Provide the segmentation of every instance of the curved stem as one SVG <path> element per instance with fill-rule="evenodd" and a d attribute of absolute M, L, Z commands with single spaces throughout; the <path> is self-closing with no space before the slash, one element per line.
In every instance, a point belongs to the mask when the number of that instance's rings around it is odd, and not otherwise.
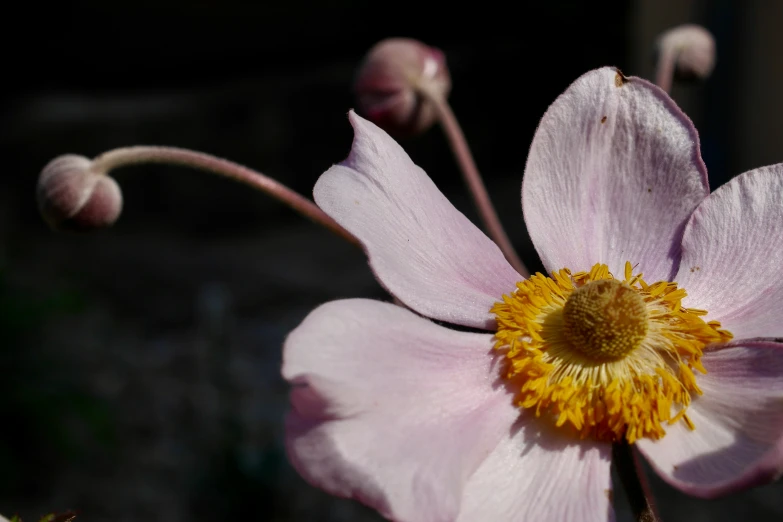
<path fill-rule="evenodd" d="M 421 87 L 418 91 L 434 106 L 438 114 L 441 125 L 449 141 L 450 145 L 481 218 L 489 235 L 498 246 L 509 263 L 525 278 L 529 276 L 529 272 L 517 254 L 504 230 L 490 199 L 480 174 L 477 168 L 462 130 L 449 104 L 441 95 L 429 92 Z"/>
<path fill-rule="evenodd" d="M 267 194 L 279 200 L 301 214 L 353 244 L 360 246 L 359 241 L 350 233 L 319 208 L 315 203 L 278 182 L 258 172 L 233 162 L 204 153 L 180 148 L 157 146 L 135 146 L 116 149 L 102 154 L 93 160 L 92 171 L 103 173 L 107 173 L 112 169 L 128 165 L 148 163 L 168 164 L 185 166 L 216 174 L 237 181 Z"/>
<path fill-rule="evenodd" d="M 641 466 L 640 460 L 626 440 L 613 444 L 612 450 L 613 456 L 612 460 L 620 477 L 636 522 L 660 522 L 660 518 L 656 512 L 649 486 Z"/>
<path fill-rule="evenodd" d="M 666 48 L 660 52 L 656 66 L 656 77 L 655 82 L 657 86 L 664 90 L 667 94 L 671 92 L 678 50 Z"/>

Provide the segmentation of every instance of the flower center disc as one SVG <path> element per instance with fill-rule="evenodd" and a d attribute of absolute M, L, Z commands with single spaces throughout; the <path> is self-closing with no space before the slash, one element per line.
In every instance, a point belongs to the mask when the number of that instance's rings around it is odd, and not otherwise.
<path fill-rule="evenodd" d="M 660 281 L 648 284 L 640 274 L 634 274 L 631 262 L 626 262 L 623 278 L 616 278 L 605 264 L 595 264 L 590 271 L 573 273 L 565 267 L 547 277 L 540 273 L 518 283 L 513 291 L 492 307 L 498 324 L 495 347 L 505 354 L 504 377 L 520 391 L 515 399 L 519 407 L 574 431 L 578 436 L 613 442 L 624 439 L 631 443 L 642 438 L 659 439 L 665 435 L 665 426 L 682 420 L 690 429 L 695 428 L 686 412 L 692 396 L 701 394 L 694 372 L 707 373 L 700 360 L 703 348 L 710 343 L 725 342 L 733 336 L 716 321 L 705 322 L 702 318 L 707 311 L 682 307 L 682 299 L 688 294 L 674 282 Z"/>
<path fill-rule="evenodd" d="M 648 315 L 645 302 L 639 294 L 627 284 L 611 279 L 591 282 L 575 290 L 568 298 L 563 309 L 564 330 L 563 334 L 575 349 L 596 360 L 600 361 L 616 359 L 627 355 L 640 346 L 648 331 Z"/>

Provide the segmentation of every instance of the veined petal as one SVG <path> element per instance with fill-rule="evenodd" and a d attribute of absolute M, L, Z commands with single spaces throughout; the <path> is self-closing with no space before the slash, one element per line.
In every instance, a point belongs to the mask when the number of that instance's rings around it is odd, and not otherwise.
<path fill-rule="evenodd" d="M 384 516 L 402 521 L 452 521 L 457 517 L 464 484 L 520 416 L 511 395 L 500 382 L 492 354 L 492 335 L 447 330 L 396 305 L 359 299 L 327 303 L 314 311 L 289 335 L 284 348 L 283 376 L 294 385 L 291 396 L 293 410 L 287 421 L 287 445 L 290 459 L 301 475 L 313 484 L 339 496 L 357 499 L 379 510 Z"/>
<path fill-rule="evenodd" d="M 692 432 L 680 422 L 670 427 L 665 437 L 657 441 L 644 439 L 637 442 L 639 448 L 659 474 L 669 483 L 691 495 L 710 498 L 764 483 L 775 479 L 783 473 L 783 355 L 783 344 L 770 342 L 746 340 L 723 345 L 705 353 L 702 362 L 708 373 L 698 377 L 698 384 L 704 394 L 695 399 L 688 410 L 688 416 L 696 427 Z"/>
<path fill-rule="evenodd" d="M 416 166 L 401 147 L 381 129 L 351 112 L 349 116 L 355 135 L 351 152 L 347 160 L 331 168 L 319 178 L 314 190 L 315 201 L 322 209 L 361 241 L 368 256 L 370 265 L 381 284 L 406 305 L 419 313 L 440 320 L 477 328 L 492 328 L 493 318 L 489 311 L 493 304 L 522 278 L 506 261 L 498 247 L 449 202 L 423 170 Z"/>
<path fill-rule="evenodd" d="M 606 522 L 614 519 L 610 471 L 611 449 L 610 444 L 578 440 L 553 427 L 549 427 L 532 415 L 528 415 L 501 442 L 484 462 L 467 484 L 458 522 L 491 521 L 496 522 L 539 521 L 580 522 Z M 545 434 L 537 430 L 542 427 L 547 430 Z"/>
<path fill-rule="evenodd" d="M 766 337 L 783 337 L 783 278 L 780 271 L 783 263 L 783 163 L 747 172 L 733 179 L 710 195 L 695 211 L 686 228 L 683 238 L 683 254 L 681 268 L 675 280 L 690 294 L 683 304 L 689 307 L 709 310 L 709 320 L 717 320 L 737 338 Z"/>
<path fill-rule="evenodd" d="M 679 266 L 681 234 L 685 223 L 695 208 L 709 193 L 705 168 L 700 156 L 698 136 L 691 122 L 662 90 L 642 79 L 625 77 L 613 68 L 603 68 L 588 73 L 576 80 L 550 107 L 542 118 L 531 145 L 523 180 L 522 200 L 525 219 L 530 235 L 545 266 L 550 271 L 568 267 L 575 271 L 587 270 L 597 262 L 607 264 L 614 274 L 622 274 L 625 261 L 639 264 L 638 269 L 648 281 L 671 279 Z"/>

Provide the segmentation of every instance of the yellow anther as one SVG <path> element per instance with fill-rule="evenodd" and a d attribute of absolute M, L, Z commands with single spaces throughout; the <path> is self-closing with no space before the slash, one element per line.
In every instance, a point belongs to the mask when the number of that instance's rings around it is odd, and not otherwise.
<path fill-rule="evenodd" d="M 680 303 L 687 293 L 668 280 L 647 284 L 641 273 L 633 274 L 633 267 L 629 261 L 624 268 L 623 280 L 615 280 L 606 265 L 597 264 L 588 271 L 573 273 L 566 268 L 554 273 L 551 278 L 538 274 L 518 283 L 515 290 L 490 310 L 497 318 L 496 349 L 504 352 L 508 362 L 503 375 L 520 383 L 519 407 L 534 410 L 535 416 L 547 416 L 556 426 L 570 426 L 578 436 L 614 441 L 624 438 L 630 443 L 642 438 L 658 439 L 666 435 L 663 426 L 682 420 L 691 430 L 695 426 L 685 413 L 693 394 L 701 394 L 694 371 L 707 373 L 700 361 L 704 345 L 729 340 L 732 336 L 715 321 L 704 322 L 700 317 L 708 314 L 705 310 L 683 308 Z"/>

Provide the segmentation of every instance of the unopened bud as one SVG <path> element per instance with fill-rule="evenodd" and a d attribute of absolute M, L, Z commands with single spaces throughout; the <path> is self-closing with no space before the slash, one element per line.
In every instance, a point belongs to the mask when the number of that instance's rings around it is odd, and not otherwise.
<path fill-rule="evenodd" d="M 369 51 L 358 71 L 354 85 L 359 112 L 388 132 L 398 135 L 414 135 L 426 130 L 439 118 L 436 109 L 429 99 L 436 96 L 446 99 L 451 87 L 451 80 L 442 51 L 412 39 L 394 38 L 381 41 Z"/>
<path fill-rule="evenodd" d="M 689 24 L 673 28 L 661 34 L 658 38 L 656 44 L 657 59 L 659 60 L 666 55 L 671 56 L 674 60 L 674 77 L 678 80 L 704 80 L 709 77 L 714 67 L 716 58 L 715 42 L 713 37 L 707 29 L 697 25 Z"/>
<path fill-rule="evenodd" d="M 40 212 L 49 225 L 56 230 L 69 230 L 84 231 L 109 227 L 117 220 L 122 208 L 122 194 L 116 182 L 103 172 L 94 171 L 91 159 L 77 155 L 64 155 L 54 159 L 45 166 L 39 177 L 37 188 L 37 198 Z"/>

